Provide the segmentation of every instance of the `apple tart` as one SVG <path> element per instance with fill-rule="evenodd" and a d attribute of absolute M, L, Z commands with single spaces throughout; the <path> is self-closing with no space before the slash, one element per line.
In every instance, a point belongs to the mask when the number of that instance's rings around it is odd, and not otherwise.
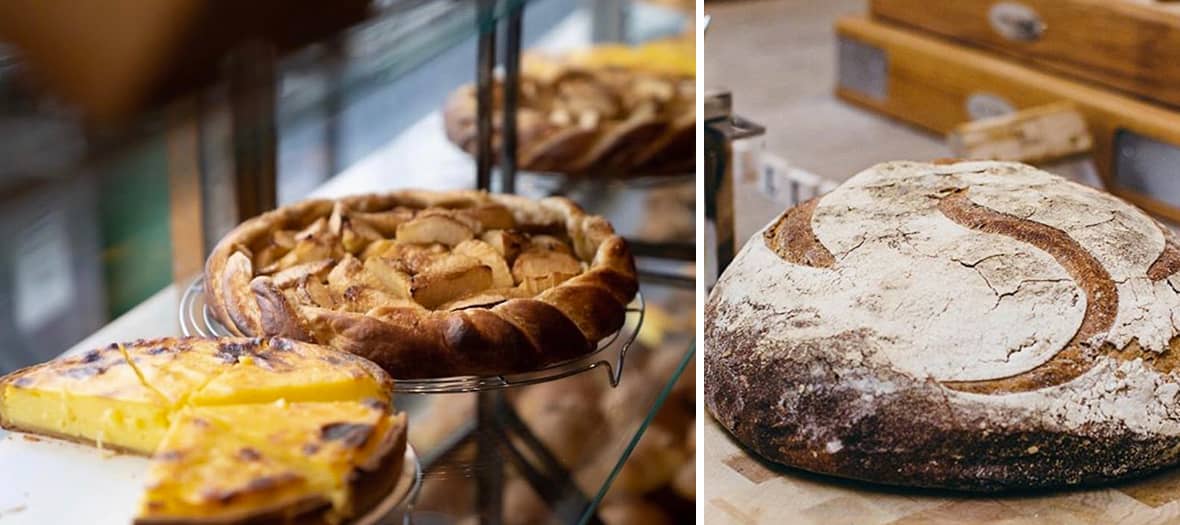
<path fill-rule="evenodd" d="M 522 170 L 571 174 L 598 173 L 652 175 L 691 172 L 695 164 L 695 57 L 691 43 L 665 41 L 638 47 L 602 46 L 558 58 L 529 54 L 522 61 L 520 93 L 517 116 L 518 140 L 518 165 Z M 447 138 L 472 155 L 478 150 L 476 87 L 467 84 L 453 94 L 443 109 Z M 502 103 L 501 84 L 494 85 L 494 120 L 499 126 Z M 499 152 L 499 129 L 492 139 Z"/>
<path fill-rule="evenodd" d="M 279 336 L 324 344 L 370 359 L 398 379 L 499 374 L 535 370 L 588 353 L 623 324 L 626 306 L 637 291 L 636 270 L 627 244 L 603 217 L 589 215 L 567 198 L 553 197 L 539 200 L 475 191 L 437 192 L 411 190 L 379 195 L 364 195 L 335 200 L 310 200 L 275 210 L 246 221 L 226 235 L 210 254 L 205 267 L 206 297 L 214 316 L 236 335 Z"/>

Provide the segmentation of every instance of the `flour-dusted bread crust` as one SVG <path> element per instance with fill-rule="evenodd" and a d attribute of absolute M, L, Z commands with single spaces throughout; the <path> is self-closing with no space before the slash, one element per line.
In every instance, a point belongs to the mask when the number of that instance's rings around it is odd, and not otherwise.
<path fill-rule="evenodd" d="M 692 172 L 695 162 L 695 134 L 696 124 L 694 76 L 638 67 L 595 67 L 547 60 L 533 56 L 522 73 L 517 125 L 518 131 L 518 166 L 523 170 L 569 174 L 658 175 Z M 475 154 L 478 146 L 476 89 L 468 84 L 453 93 L 444 107 L 444 126 L 448 138 L 467 153 Z M 495 99 L 496 124 L 494 143 L 499 144 L 500 84 L 497 80 Z"/>
<path fill-rule="evenodd" d="M 206 296 L 214 316 L 236 335 L 275 335 L 324 344 L 371 359 L 396 378 L 412 378 L 499 374 L 534 370 L 588 353 L 623 324 L 626 306 L 637 292 L 636 270 L 627 244 L 602 217 L 590 215 L 568 199 L 557 197 L 538 200 L 481 192 L 408 190 L 386 194 L 301 202 L 247 220 L 222 238 L 206 263 Z"/>
<path fill-rule="evenodd" d="M 717 284 L 706 305 L 705 391 L 708 409 L 737 439 L 767 459 L 815 472 L 882 483 L 982 491 L 1097 483 L 1133 476 L 1176 463 L 1180 453 L 1180 242 L 1164 227 L 1121 199 L 1021 164 L 993 162 L 924 163 L 894 162 L 867 169 L 830 193 L 787 211 L 747 243 Z"/>

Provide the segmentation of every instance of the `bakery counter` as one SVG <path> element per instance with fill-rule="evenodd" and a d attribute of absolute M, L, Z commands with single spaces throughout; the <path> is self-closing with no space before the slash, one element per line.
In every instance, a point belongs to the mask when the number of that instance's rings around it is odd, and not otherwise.
<path fill-rule="evenodd" d="M 620 500 L 667 484 L 683 464 L 691 465 L 691 417 L 669 417 L 658 409 L 667 402 L 691 406 L 693 397 L 692 346 L 692 291 L 640 283 L 647 305 L 644 322 L 625 358 L 618 384 L 613 386 L 606 368 L 600 367 L 550 382 L 499 390 L 491 394 L 396 394 L 394 403 L 409 414 L 410 441 L 423 465 L 424 474 L 413 510 L 414 523 L 453 523 L 499 509 L 508 524 L 554 516 L 573 522 L 591 516 L 602 499 Z M 0 431 L 0 499 L 0 521 L 7 523 L 128 523 L 135 508 L 149 460 L 65 442 Z M 168 288 L 95 334 L 67 354 L 114 341 L 178 334 L 176 290 Z M 492 416 L 508 423 L 493 425 L 479 419 L 478 403 L 496 402 Z M 496 505 L 479 507 L 479 498 L 489 498 L 489 489 L 501 495 Z M 496 480 L 492 490 L 478 485 L 488 478 Z M 522 469 L 518 453 L 536 470 Z M 561 487 L 563 491 L 544 491 L 548 487 Z M 636 461 L 624 465 L 630 455 Z M 101 491 L 82 489 L 101 486 Z M 61 504 L 68 493 L 69 505 Z"/>
<path fill-rule="evenodd" d="M 451 523 L 499 512 L 507 523 L 550 516 L 572 521 L 591 517 L 601 501 L 624 502 L 667 485 L 692 462 L 692 410 L 659 411 L 667 403 L 691 408 L 694 397 L 692 363 L 693 288 L 640 278 L 640 287 L 646 307 L 614 386 L 606 367 L 596 367 L 561 379 L 485 393 L 396 394 L 394 403 L 409 414 L 409 438 L 423 465 L 423 479 L 414 508 L 415 523 Z M 0 431 L 0 486 L 18 489 L 0 491 L 0 521 L 7 523 L 125 523 L 130 521 L 149 460 L 106 452 L 79 445 Z M 436 113 L 427 116 L 394 141 L 311 193 L 312 197 L 333 197 L 397 187 L 464 188 L 472 186 L 473 170 L 470 158 L 443 139 L 441 117 Z M 182 334 L 179 316 L 183 287 L 174 285 L 165 288 L 64 353 L 75 355 L 113 342 Z M 629 217 L 640 206 L 621 206 L 608 215 L 608 219 L 643 223 L 643 215 Z M 521 193 L 551 194 L 543 179 L 524 178 Z M 677 274 L 692 275 L 691 264 L 670 263 Z M 691 487 L 693 475 L 680 483 Z M 60 504 L 67 493 L 70 505 Z M 101 486 L 102 491 L 80 489 Z"/>

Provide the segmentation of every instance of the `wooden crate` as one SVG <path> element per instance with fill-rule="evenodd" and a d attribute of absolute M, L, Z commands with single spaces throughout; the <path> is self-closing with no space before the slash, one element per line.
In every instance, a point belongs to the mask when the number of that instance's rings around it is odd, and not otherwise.
<path fill-rule="evenodd" d="M 873 15 L 881 19 L 917 28 L 1004 53 L 1074 77 L 1085 79 L 1158 101 L 1180 106 L 1180 5 L 1142 0 L 959 0 L 933 3 L 926 0 L 872 0 L 870 4 Z"/>
<path fill-rule="evenodd" d="M 1094 162 L 1108 189 L 1161 216 L 1180 222 L 1180 112 L 1086 83 L 1063 78 L 1001 57 L 921 33 L 855 16 L 839 20 L 836 28 L 839 39 L 839 79 L 836 93 L 841 98 L 944 135 L 966 121 L 1060 101 L 1072 101 L 1085 118 L 1094 139 Z"/>

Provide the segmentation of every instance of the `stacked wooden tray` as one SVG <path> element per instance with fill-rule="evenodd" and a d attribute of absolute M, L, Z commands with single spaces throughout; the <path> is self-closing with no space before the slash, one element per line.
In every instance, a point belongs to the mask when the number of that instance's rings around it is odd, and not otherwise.
<path fill-rule="evenodd" d="M 936 34 L 1043 67 L 1048 70 L 1118 89 L 1144 98 L 1180 107 L 1180 4 L 1139 0 L 963 0 L 939 3 L 936 9 L 924 0 L 872 0 L 869 6 L 874 17 Z"/>
<path fill-rule="evenodd" d="M 849 17 L 838 21 L 839 61 L 838 97 L 944 135 L 964 122 L 1062 101 L 1072 102 L 1084 117 L 1094 139 L 1093 159 L 1107 189 L 1160 216 L 1180 222 L 1180 7 L 1127 0 L 1041 0 L 1020 2 L 973 0 L 939 3 L 936 9 L 916 0 L 872 0 L 872 17 Z"/>

